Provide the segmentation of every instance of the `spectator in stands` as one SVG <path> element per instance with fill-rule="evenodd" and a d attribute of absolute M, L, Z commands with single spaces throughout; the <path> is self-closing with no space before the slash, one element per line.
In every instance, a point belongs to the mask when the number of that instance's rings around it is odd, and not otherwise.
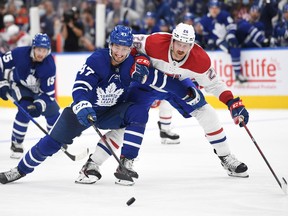
<path fill-rule="evenodd" d="M 260 8 L 261 15 L 260 16 L 260 21 L 264 24 L 265 30 L 264 28 L 265 33 L 265 37 L 270 39 L 273 33 L 273 28 L 272 19 L 277 15 L 278 11 L 278 5 L 276 0 L 259 0 L 259 4 L 258 5 Z"/>
<path fill-rule="evenodd" d="M 276 46 L 280 46 L 287 47 L 288 45 L 288 3 L 284 5 L 282 11 L 282 17 L 276 25 L 274 31 L 273 37 L 276 39 L 275 44 Z"/>
<path fill-rule="evenodd" d="M 207 6 L 207 1 L 199 0 L 194 0 L 192 4 L 190 5 L 189 6 L 189 12 L 193 14 L 195 14 L 195 16 L 200 17 L 204 16 L 208 11 Z"/>
<path fill-rule="evenodd" d="M 164 0 L 153 0 L 155 7 L 155 11 L 153 11 L 155 14 L 156 23 L 158 24 L 161 19 L 167 20 L 166 21 L 170 26 L 174 26 L 174 19 L 170 6 L 168 2 Z"/>
<path fill-rule="evenodd" d="M 94 51 L 95 49 L 95 35 L 96 31 L 95 26 L 95 20 L 93 16 L 92 11 L 89 9 L 84 9 L 81 16 L 82 16 L 82 20 L 84 27 L 84 36 L 82 36 L 80 40 L 82 45 L 84 48 L 84 50 L 90 51 Z"/>
<path fill-rule="evenodd" d="M 172 31 L 171 32 L 171 27 L 167 22 L 166 20 L 162 19 L 159 21 L 159 24 L 160 32 L 164 32 L 171 33 Z"/>
<path fill-rule="evenodd" d="M 40 32 L 42 33 L 46 33 L 48 36 L 51 42 L 51 52 L 56 51 L 56 43 L 55 26 L 54 26 L 56 21 L 58 21 L 58 18 L 56 13 L 54 9 L 53 2 L 49 0 L 45 0 L 37 7 L 39 7 L 40 19 Z"/>
<path fill-rule="evenodd" d="M 144 21 L 143 34 L 151 34 L 156 32 L 160 32 L 160 28 L 158 24 L 157 26 L 155 15 L 153 12 L 149 11 L 145 14 Z"/>
<path fill-rule="evenodd" d="M 235 13 L 233 10 L 232 14 L 234 15 L 234 20 L 237 25 L 236 32 L 235 34 L 240 46 L 243 48 L 255 48 L 268 47 L 269 45 L 269 41 L 265 36 L 264 31 L 261 30 L 256 27 L 258 25 L 254 25 L 244 18 L 238 16 L 238 11 L 235 7 Z M 252 7 L 252 11 L 254 10 Z"/>
<path fill-rule="evenodd" d="M 79 44 L 80 43 L 80 39 L 84 34 L 84 28 L 82 23 L 77 20 L 77 15 L 73 9 L 68 9 L 70 10 L 65 11 L 63 15 L 62 26 L 61 33 L 64 39 L 64 51 L 67 52 L 72 52 L 81 51 L 81 48 Z"/>
<path fill-rule="evenodd" d="M 167 18 L 163 17 L 162 19 L 166 20 L 167 24 L 173 28 L 175 24 L 181 23 L 183 15 L 187 9 L 187 8 L 185 4 L 185 0 L 168 0 L 172 17 L 172 23 L 169 23 L 169 19 L 168 21 Z M 169 31 L 173 32 L 171 30 L 171 29 Z"/>
<path fill-rule="evenodd" d="M 140 17 L 143 17 L 144 16 L 145 8 L 145 0 L 122 0 L 122 6 L 124 6 L 124 7 L 132 9 L 134 11 L 139 14 Z"/>
<path fill-rule="evenodd" d="M 0 3 L 0 32 L 4 27 L 4 22 L 3 22 L 5 11 L 5 5 L 2 3 Z"/>
<path fill-rule="evenodd" d="M 26 31 L 28 30 L 29 22 L 29 14 L 25 5 L 23 4 L 17 11 L 15 19 L 15 24 L 17 24 L 21 29 Z"/>
<path fill-rule="evenodd" d="M 31 44 L 31 39 L 29 35 L 29 34 L 24 31 L 20 30 L 20 29 L 15 23 L 7 28 L 7 34 L 9 39 L 8 42 L 9 46 L 9 50 L 11 50 L 17 47 L 26 46 L 32 45 Z"/>
<path fill-rule="evenodd" d="M 122 4 L 122 0 L 114 0 L 112 4 L 112 10 L 109 12 L 108 13 L 106 19 L 106 25 L 107 23 L 106 30 L 108 36 L 110 33 L 114 28 L 114 27 L 120 23 L 125 24 L 131 24 L 135 21 L 139 19 L 140 19 L 140 14 L 130 8 L 124 7 Z"/>
<path fill-rule="evenodd" d="M 3 18 L 4 27 L 5 28 L 1 29 L 1 39 L 3 42 L 3 43 L 8 41 L 9 39 L 8 35 L 7 34 L 7 28 L 12 25 L 15 24 L 15 20 L 13 15 L 11 14 L 6 14 Z"/>
<path fill-rule="evenodd" d="M 265 29 L 264 25 L 260 20 L 260 15 L 261 15 L 259 6 L 257 5 L 252 5 L 249 11 L 249 22 L 259 30 L 264 31 Z"/>
<path fill-rule="evenodd" d="M 192 25 L 195 28 L 193 29 L 197 28 L 197 22 L 201 21 L 200 20 L 200 18 L 194 16 L 196 15 L 192 14 L 194 13 L 188 12 L 184 14 L 182 22 L 186 24 Z M 195 42 L 201 46 L 201 47 L 205 47 L 205 42 L 203 36 L 203 35 L 198 34 L 196 30 L 195 35 Z M 198 32 L 201 31 L 200 29 Z"/>

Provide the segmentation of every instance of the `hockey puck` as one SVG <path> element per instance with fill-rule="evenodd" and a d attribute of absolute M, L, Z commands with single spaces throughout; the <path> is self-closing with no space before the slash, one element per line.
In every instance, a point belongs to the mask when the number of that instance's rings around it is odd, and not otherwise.
<path fill-rule="evenodd" d="M 129 199 L 129 200 L 125 203 L 129 206 L 134 203 L 136 199 L 133 197 Z"/>

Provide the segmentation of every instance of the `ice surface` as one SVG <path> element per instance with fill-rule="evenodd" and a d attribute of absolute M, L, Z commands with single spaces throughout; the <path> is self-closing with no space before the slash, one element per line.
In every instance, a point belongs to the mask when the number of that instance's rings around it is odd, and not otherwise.
<path fill-rule="evenodd" d="M 5 185 L 0 185 L 0 216 L 47 216 L 65 216 L 91 215 L 100 216 L 145 216 L 149 215 L 178 216 L 259 216 L 288 216 L 288 196 L 283 193 L 252 141 L 244 129 L 234 125 L 227 110 L 217 110 L 230 144 L 230 148 L 237 158 L 248 164 L 250 177 L 246 179 L 229 177 L 221 166 L 219 161 L 205 137 L 202 129 L 195 119 L 184 119 L 175 111 L 173 120 L 174 130 L 181 135 L 181 145 L 164 145 L 160 144 L 159 132 L 156 123 L 158 119 L 158 110 L 154 109 L 150 111 L 150 117 L 139 158 L 135 163 L 135 168 L 141 176 L 133 187 L 115 185 L 113 173 L 117 166 L 116 160 L 111 158 L 101 167 L 102 179 L 94 185 L 82 185 L 73 183 L 86 159 L 74 162 L 61 152 L 48 159 L 31 174 L 13 183 Z M 287 141 L 288 125 L 288 110 L 250 110 L 250 121 L 247 125 L 270 164 L 279 178 L 284 177 L 288 180 L 288 145 Z M 11 130 L 16 109 L 0 108 L 0 171 L 6 171 L 16 166 L 19 161 L 9 158 Z M 71 153 L 81 152 L 88 147 L 92 152 L 99 137 L 91 127 L 68 148 Z M 24 145 L 26 151 L 42 137 L 43 134 L 31 121 Z M 130 207 L 125 204 L 132 196 L 137 199 Z M 44 118 L 37 118 L 38 122 L 45 127 Z"/>

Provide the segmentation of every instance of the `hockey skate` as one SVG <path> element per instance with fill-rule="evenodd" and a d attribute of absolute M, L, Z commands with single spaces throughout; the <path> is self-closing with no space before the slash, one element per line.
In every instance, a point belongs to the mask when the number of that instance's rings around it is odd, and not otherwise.
<path fill-rule="evenodd" d="M 17 180 L 25 176 L 24 174 L 20 174 L 20 172 L 19 172 L 17 167 L 14 168 L 9 171 L 0 173 L 0 182 L 3 184 L 9 183 Z"/>
<path fill-rule="evenodd" d="M 15 143 L 17 142 L 12 141 L 10 149 L 11 149 L 11 153 L 10 158 L 16 159 L 20 159 L 22 156 L 24 151 L 23 149 L 23 145 L 21 144 Z"/>
<path fill-rule="evenodd" d="M 99 171 L 99 166 L 89 157 L 88 161 L 86 162 L 80 171 L 79 174 L 78 178 L 75 181 L 75 183 L 86 184 L 92 184 L 96 182 L 101 179 L 102 176 Z"/>
<path fill-rule="evenodd" d="M 248 82 L 247 78 L 246 78 L 241 74 L 237 74 L 236 77 L 236 81 L 239 81 L 240 83 L 244 83 Z"/>
<path fill-rule="evenodd" d="M 228 154 L 230 155 L 224 156 L 219 156 L 220 160 L 221 160 L 221 164 L 225 170 L 226 170 L 229 176 L 246 178 L 249 177 L 248 172 L 247 174 L 248 167 L 244 163 L 237 160 L 234 155 Z"/>
<path fill-rule="evenodd" d="M 160 130 L 161 143 L 164 144 L 180 144 L 180 136 L 178 134 L 174 133 L 170 130 L 163 130 L 161 126 L 161 124 L 158 120 L 158 126 Z"/>
<path fill-rule="evenodd" d="M 116 178 L 116 179 L 115 183 L 118 184 L 127 186 L 131 186 L 135 184 L 134 180 L 131 178 L 136 178 L 136 180 L 139 176 L 137 172 L 133 170 L 133 165 L 134 159 L 128 159 L 122 156 L 120 158 L 121 165 L 122 164 L 125 169 L 124 169 L 120 166 L 119 165 L 114 175 Z"/>

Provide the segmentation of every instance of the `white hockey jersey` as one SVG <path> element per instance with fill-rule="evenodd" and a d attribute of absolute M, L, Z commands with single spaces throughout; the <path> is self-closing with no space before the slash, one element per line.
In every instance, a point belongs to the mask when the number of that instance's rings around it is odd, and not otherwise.
<path fill-rule="evenodd" d="M 206 52 L 197 44 L 195 44 L 188 55 L 180 62 L 173 60 L 170 53 L 171 47 L 171 43 L 172 35 L 168 33 L 155 33 L 150 35 L 146 35 L 138 34 L 134 35 L 134 41 L 133 45 L 136 49 L 138 53 L 142 53 L 149 56 L 153 67 L 169 75 L 182 80 L 189 78 L 194 81 L 196 81 L 199 85 L 205 89 L 205 91 L 212 94 L 225 104 L 231 99 L 235 98 L 232 93 L 225 84 L 220 78 L 215 71 L 211 66 L 211 62 L 210 58 Z"/>

